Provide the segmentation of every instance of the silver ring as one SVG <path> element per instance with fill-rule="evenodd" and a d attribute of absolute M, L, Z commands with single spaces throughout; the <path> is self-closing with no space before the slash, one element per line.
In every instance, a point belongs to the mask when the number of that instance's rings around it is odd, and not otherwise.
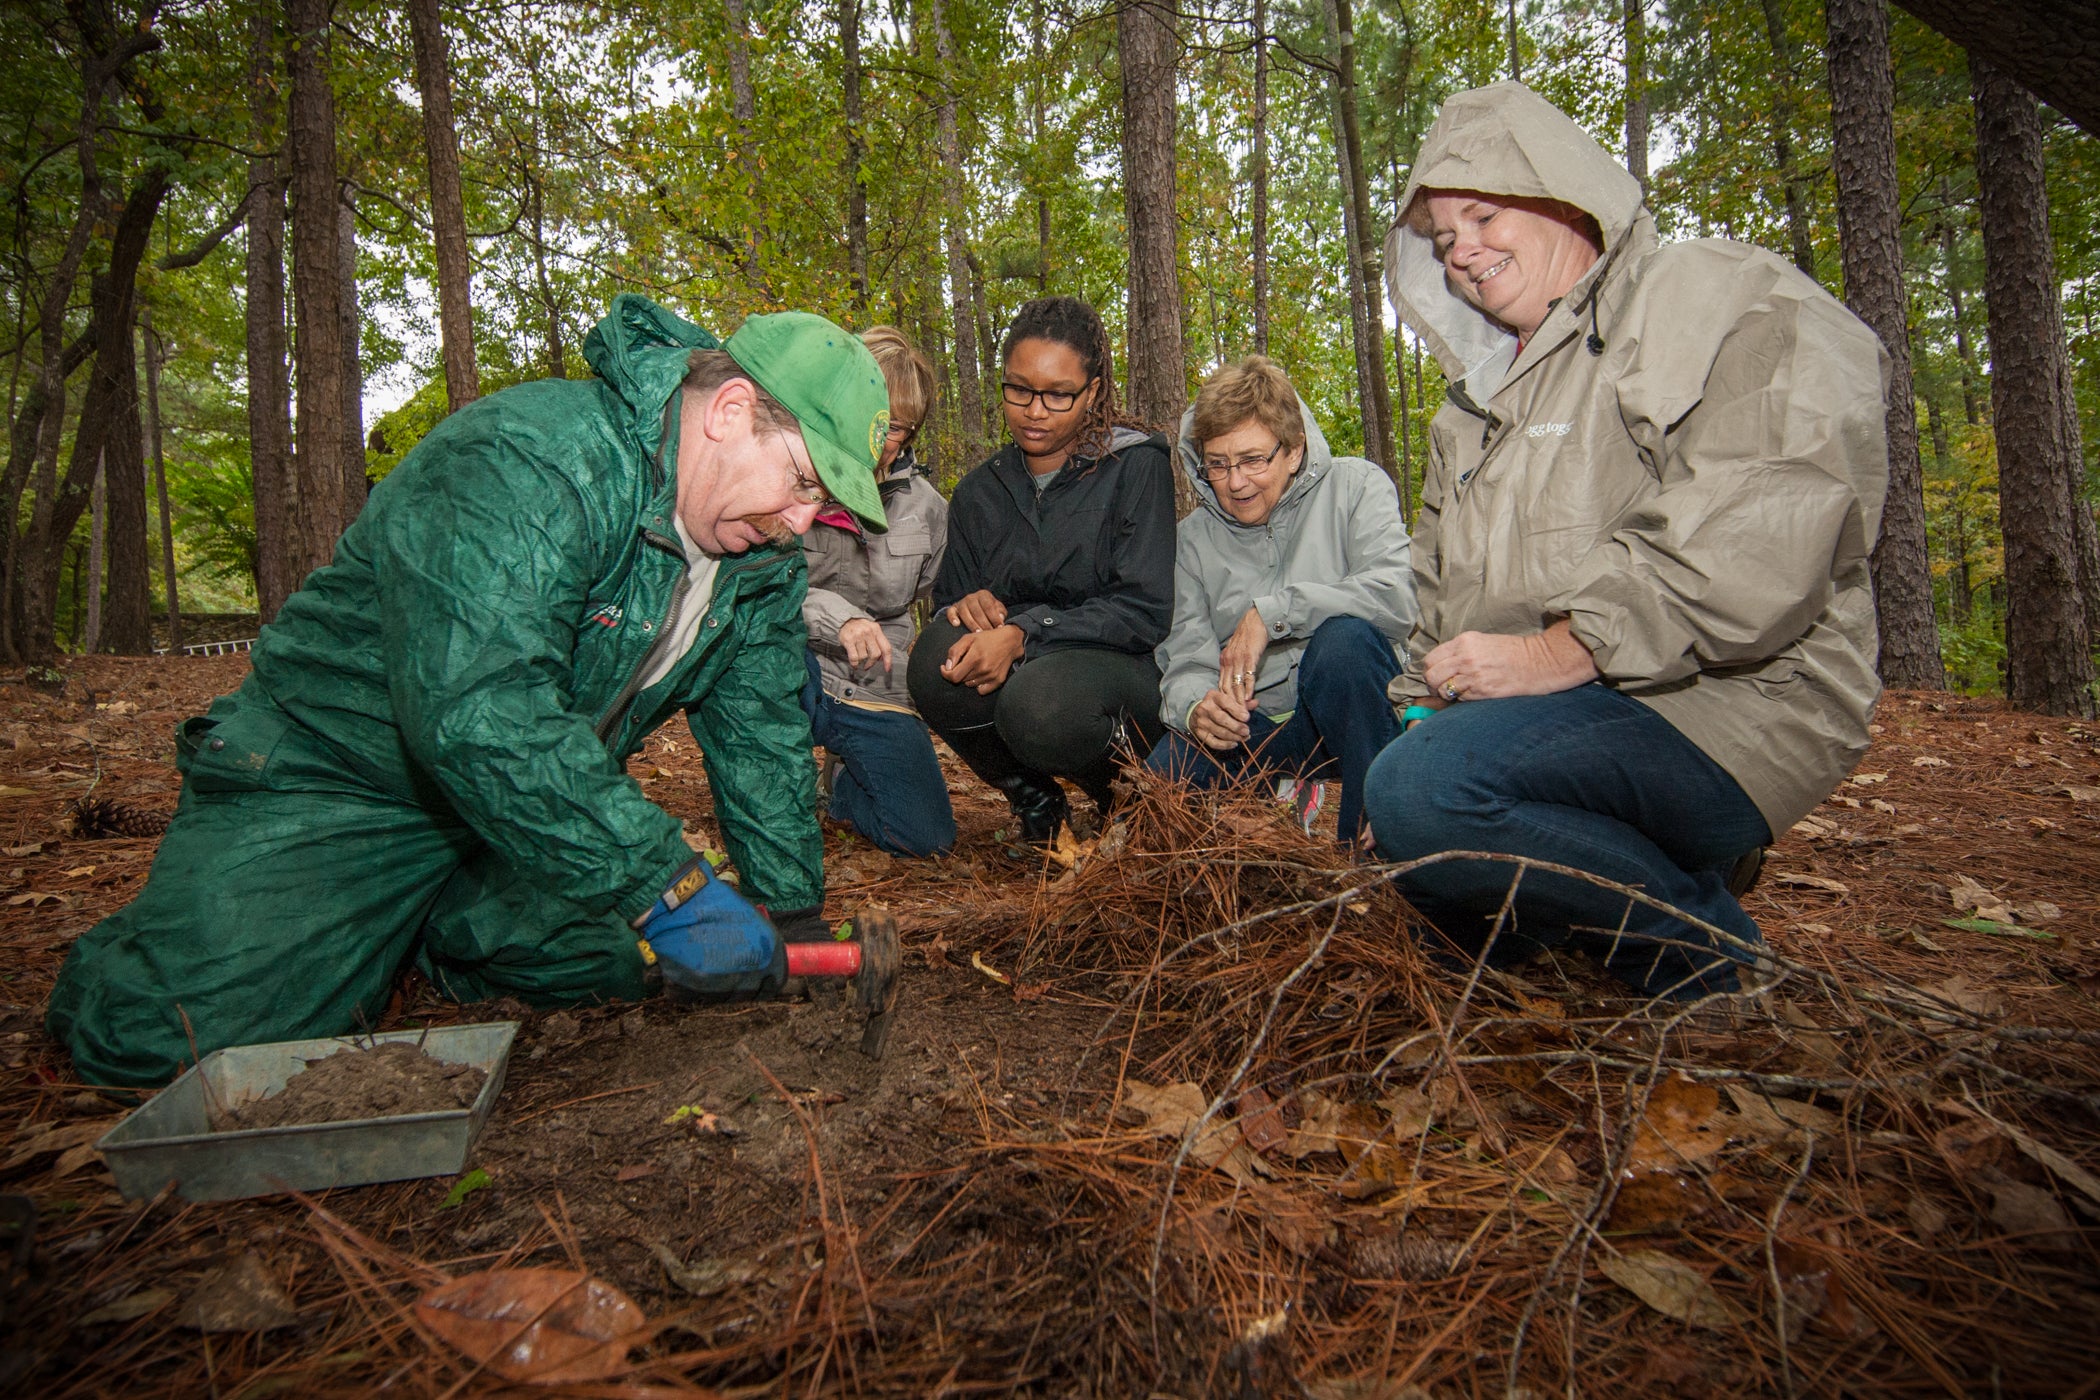
<path fill-rule="evenodd" d="M 1459 700 L 1462 693 L 1461 689 L 1453 682 L 1447 681 L 1442 688 L 1442 695 L 1448 702 L 1455 702 Z"/>

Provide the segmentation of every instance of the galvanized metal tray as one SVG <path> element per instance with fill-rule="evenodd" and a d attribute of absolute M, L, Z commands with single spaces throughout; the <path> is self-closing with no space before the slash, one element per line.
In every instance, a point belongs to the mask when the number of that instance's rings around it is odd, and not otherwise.
<path fill-rule="evenodd" d="M 328 1038 L 234 1047 L 214 1051 L 101 1138 L 97 1145 L 127 1199 L 151 1198 L 172 1180 L 179 1196 L 190 1201 L 234 1200 L 295 1189 L 310 1191 L 460 1172 L 501 1088 L 517 1022 L 505 1021 L 345 1038 Z M 425 1053 L 443 1062 L 471 1064 L 487 1076 L 471 1107 L 458 1110 L 212 1133 L 209 1113 L 214 1103 L 235 1107 L 275 1093 L 308 1062 L 358 1046 L 391 1041 L 420 1042 Z"/>

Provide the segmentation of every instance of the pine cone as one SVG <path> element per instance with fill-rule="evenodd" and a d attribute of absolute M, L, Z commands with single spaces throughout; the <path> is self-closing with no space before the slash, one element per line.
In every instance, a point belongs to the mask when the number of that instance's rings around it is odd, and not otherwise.
<path fill-rule="evenodd" d="M 170 821 L 170 816 L 113 801 L 98 799 L 81 799 L 72 805 L 74 835 L 80 839 L 133 838 L 149 838 L 164 835 Z"/>
<path fill-rule="evenodd" d="M 1403 1279 L 1425 1281 L 1444 1278 L 1453 1273 L 1463 1258 L 1463 1246 L 1415 1232 L 1392 1231 L 1357 1236 L 1350 1241 L 1349 1263 L 1352 1274 L 1360 1278 Z"/>

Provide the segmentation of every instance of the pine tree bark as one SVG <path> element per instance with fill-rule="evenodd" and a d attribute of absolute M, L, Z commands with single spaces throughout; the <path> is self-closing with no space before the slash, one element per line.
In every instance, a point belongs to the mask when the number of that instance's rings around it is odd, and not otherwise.
<path fill-rule="evenodd" d="M 744 0 L 724 0 L 727 21 L 732 113 L 737 131 L 737 159 L 749 192 L 749 218 L 744 255 L 744 274 L 751 287 L 763 287 L 765 198 L 755 135 L 756 101 L 751 72 L 751 36 Z"/>
<path fill-rule="evenodd" d="M 80 625 L 80 652 L 90 656 L 100 651 L 102 635 L 103 585 L 107 512 L 106 463 L 98 459 L 93 481 L 90 532 L 87 554 L 85 616 Z"/>
<path fill-rule="evenodd" d="M 152 459 L 153 484 L 158 506 L 162 571 L 170 640 L 169 651 L 179 655 L 183 645 L 170 501 L 166 480 L 163 426 L 160 407 L 159 382 L 164 347 L 153 329 L 149 310 L 140 317 L 145 358 L 148 419 L 147 427 Z"/>
<path fill-rule="evenodd" d="M 869 306 L 868 265 L 868 216 L 867 193 L 862 178 L 865 150 L 863 102 L 863 69 L 860 49 L 861 0 L 837 0 L 837 23 L 841 52 L 844 120 L 847 132 L 843 174 L 847 197 L 847 234 L 849 274 L 857 320 L 866 325 Z"/>
<path fill-rule="evenodd" d="M 1370 220 L 1368 186 L 1358 115 L 1355 35 L 1351 0 L 1330 0 L 1330 18 L 1337 39 L 1338 61 L 1334 86 L 1342 183 L 1345 200 L 1345 233 L 1352 251 L 1352 311 L 1356 313 L 1356 343 L 1365 454 L 1391 474 L 1395 473 L 1390 389 L 1385 376 L 1385 337 L 1380 290 L 1382 283 L 1382 251 Z"/>
<path fill-rule="evenodd" d="M 448 42 L 437 0 L 408 0 L 432 216 L 440 310 L 440 332 L 449 410 L 455 411 L 479 397 L 478 370 L 473 339 L 471 274 L 461 186 L 459 146 L 452 101 Z"/>
<path fill-rule="evenodd" d="M 1897 0 L 1905 9 L 1979 57 L 1995 65 L 2089 133 L 2100 137 L 2100 7 L 2083 0 L 1993 0 L 1980 4 L 1973 0 Z"/>
<path fill-rule="evenodd" d="M 125 342 L 121 363 L 116 365 L 109 403 L 113 416 L 103 454 L 102 482 L 105 499 L 105 555 L 107 567 L 101 649 L 117 655 L 151 655 L 151 547 L 148 520 L 145 439 L 136 348 L 137 307 L 135 294 L 120 326 L 111 327 Z"/>
<path fill-rule="evenodd" d="M 28 651 L 32 660 L 48 659 L 56 649 L 56 601 L 63 564 L 64 545 L 89 502 L 98 465 L 106 461 L 112 484 L 110 499 L 122 506 L 127 557 L 114 580 L 124 591 L 108 598 L 104 644 L 124 647 L 129 653 L 150 650 L 150 585 L 144 553 L 144 464 L 134 341 L 138 311 L 137 276 L 161 204 L 169 188 L 169 170 L 159 164 L 148 166 L 126 192 L 110 243 L 108 265 L 91 280 L 90 319 L 96 349 L 64 479 L 56 484 L 48 515 L 26 543 L 22 565 L 34 598 L 25 593 Z"/>
<path fill-rule="evenodd" d="M 329 0 L 287 0 L 290 84 L 289 145 L 295 337 L 296 426 L 294 456 L 304 546 L 298 577 L 331 561 L 336 540 L 350 517 L 343 494 L 344 409 L 342 311 L 335 112 L 329 82 L 330 57 Z"/>
<path fill-rule="evenodd" d="M 343 184 L 338 208 L 338 282 L 340 294 L 343 411 L 342 488 L 344 507 L 343 528 L 347 528 L 363 507 L 369 488 L 365 441 L 362 422 L 361 316 L 357 275 L 356 215 L 349 184 Z"/>
<path fill-rule="evenodd" d="M 275 154 L 278 138 L 276 93 L 277 43 L 275 18 L 271 5 L 257 4 L 251 14 L 249 94 L 251 146 L 262 154 L 249 160 L 250 204 L 246 225 L 245 292 L 248 427 L 257 542 L 256 588 L 261 622 L 268 624 L 303 577 L 306 550 L 296 508 L 296 482 L 291 451 L 289 368 L 287 362 L 284 247 L 286 212 L 284 173 Z"/>
<path fill-rule="evenodd" d="M 1176 216 L 1176 71 L 1181 43 L 1170 11 L 1145 3 L 1127 3 L 1116 14 L 1121 77 L 1122 141 L 1125 210 L 1129 244 L 1127 385 L 1129 411 L 1148 426 L 1172 433 L 1187 403 L 1187 379 Z"/>
<path fill-rule="evenodd" d="M 1254 352 L 1266 356 L 1269 349 L 1269 252 L 1268 248 L 1269 184 L 1267 57 L 1267 0 L 1254 0 L 1254 77 L 1252 149 L 1251 242 Z"/>
<path fill-rule="evenodd" d="M 1886 421 L 1889 473 L 1881 536 L 1871 559 L 1880 634 L 1880 672 L 1885 685 L 1939 690 L 1943 685 L 1926 526 L 1904 279 L 1901 216 L 1893 122 L 1894 87 L 1886 0 L 1826 0 L 1828 64 L 1841 257 L 1847 305 L 1878 334 L 1889 357 Z"/>
<path fill-rule="evenodd" d="M 976 317 L 974 313 L 967 241 L 963 220 L 968 206 L 963 175 L 956 97 L 956 69 L 953 44 L 943 0 L 932 0 L 931 19 L 942 92 L 937 113 L 937 135 L 942 169 L 944 200 L 943 233 L 946 258 L 947 288 L 953 333 L 959 447 L 965 460 L 974 463 L 986 453 L 982 363 Z"/>
<path fill-rule="evenodd" d="M 2006 74 L 1972 55 L 1970 65 L 1977 143 L 1976 161 L 1986 270 L 1985 296 L 1992 364 L 1991 397 L 2000 473 L 2000 512 L 2007 593 L 2006 631 L 2008 696 L 2016 707 L 2054 714 L 2091 716 L 2093 671 L 2079 582 L 2069 482 L 2081 469 L 2066 435 L 2067 350 L 2054 267 L 2044 166 L 2044 129 L 2035 99 Z"/>
<path fill-rule="evenodd" d="M 1639 182 L 1645 195 L 1649 187 L 1650 116 L 1646 57 L 1647 37 L 1645 16 L 1646 0 L 1624 0 L 1626 90 L 1625 95 L 1625 130 L 1626 162 L 1629 170 Z"/>

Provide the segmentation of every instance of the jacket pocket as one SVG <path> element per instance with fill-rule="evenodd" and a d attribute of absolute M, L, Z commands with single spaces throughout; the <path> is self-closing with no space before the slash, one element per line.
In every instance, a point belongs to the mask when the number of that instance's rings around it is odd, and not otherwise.
<path fill-rule="evenodd" d="M 223 715 L 192 717 L 177 728 L 177 765 L 188 787 L 200 793 L 264 790 L 270 786 L 267 778 L 271 763 L 291 727 L 282 717 L 247 709 L 234 709 Z"/>

